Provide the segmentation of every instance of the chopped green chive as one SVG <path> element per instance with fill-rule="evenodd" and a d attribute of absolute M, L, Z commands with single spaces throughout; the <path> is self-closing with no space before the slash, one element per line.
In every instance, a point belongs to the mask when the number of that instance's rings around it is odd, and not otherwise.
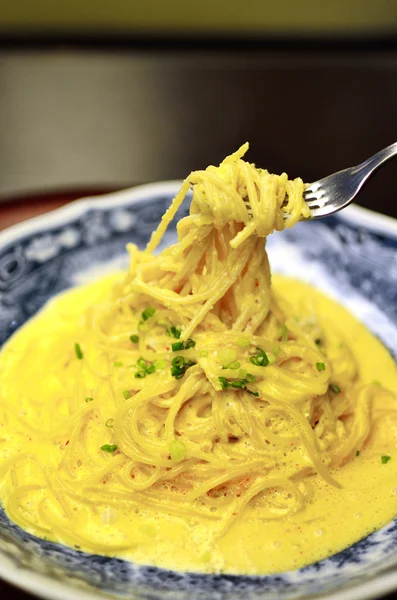
<path fill-rule="evenodd" d="M 259 397 L 259 392 L 253 392 L 253 391 L 246 388 L 246 390 L 245 391 L 252 395 L 256 397 Z"/>
<path fill-rule="evenodd" d="M 137 365 L 139 369 L 135 375 L 136 378 L 143 378 L 148 374 L 155 372 L 156 368 L 154 364 L 150 362 L 147 361 L 141 357 L 137 360 Z"/>
<path fill-rule="evenodd" d="M 242 380 L 237 380 L 231 381 L 230 380 L 229 385 L 234 388 L 237 388 L 241 389 L 245 387 L 245 380 L 241 379 Z"/>
<path fill-rule="evenodd" d="M 391 460 L 391 456 L 387 455 L 383 455 L 381 458 L 381 463 L 384 464 L 385 464 Z"/>
<path fill-rule="evenodd" d="M 269 365 L 269 359 L 265 351 L 260 348 L 256 347 L 257 352 L 258 353 L 250 357 L 250 362 L 255 365 L 257 366 L 261 366 L 265 367 Z"/>
<path fill-rule="evenodd" d="M 225 369 L 230 369 L 235 370 L 240 368 L 240 362 L 236 361 L 234 361 L 228 364 L 223 366 L 222 368 Z"/>
<path fill-rule="evenodd" d="M 101 445 L 101 450 L 108 453 L 112 453 L 116 451 L 117 449 L 117 445 L 115 444 L 110 444 L 112 445 L 106 444 L 102 446 Z"/>
<path fill-rule="evenodd" d="M 122 392 L 125 399 L 127 399 L 131 398 L 131 392 L 130 394 L 129 390 L 125 390 Z"/>
<path fill-rule="evenodd" d="M 237 346 L 238 346 L 242 348 L 246 348 L 250 346 L 250 340 L 247 338 L 241 338 L 236 341 Z"/>
<path fill-rule="evenodd" d="M 183 342 L 176 342 L 172 344 L 172 351 L 174 352 L 179 351 L 184 349 L 184 347 Z"/>
<path fill-rule="evenodd" d="M 288 341 L 288 329 L 284 323 L 280 328 L 279 337 L 281 337 L 281 340 L 285 342 Z"/>
<path fill-rule="evenodd" d="M 112 418 L 110 418 L 106 421 L 105 426 L 109 428 L 110 428 L 114 426 L 114 419 Z"/>
<path fill-rule="evenodd" d="M 177 379 L 181 379 L 184 375 L 184 371 L 175 367 L 174 367 L 172 368 L 171 369 L 171 375 L 175 377 Z"/>
<path fill-rule="evenodd" d="M 318 337 L 315 341 L 315 344 L 319 346 L 320 345 L 322 344 L 322 340 L 319 338 Z"/>
<path fill-rule="evenodd" d="M 83 359 L 83 353 L 79 344 L 77 343 L 75 343 L 75 352 L 78 359 Z"/>
<path fill-rule="evenodd" d="M 114 367 L 119 368 L 123 366 L 123 363 L 119 361 L 117 361 L 113 363 L 114 365 Z"/>
<path fill-rule="evenodd" d="M 318 371 L 321 371 L 325 370 L 325 363 L 323 362 L 317 362 L 316 365 Z"/>
<path fill-rule="evenodd" d="M 93 401 L 95 399 L 92 397 L 86 397 L 85 400 L 86 403 Z"/>
<path fill-rule="evenodd" d="M 341 388 L 336 384 L 330 384 L 330 386 L 329 386 L 332 392 L 336 393 L 334 394 L 339 394 L 341 392 Z"/>
<path fill-rule="evenodd" d="M 131 335 L 130 338 L 131 342 L 136 343 L 136 345 L 139 341 L 139 336 L 135 334 Z"/>
<path fill-rule="evenodd" d="M 161 370 L 165 368 L 166 366 L 166 361 L 162 359 L 161 360 L 155 361 L 154 365 L 156 370 Z"/>
<path fill-rule="evenodd" d="M 279 345 L 277 345 L 273 347 L 273 352 L 275 356 L 276 357 L 277 357 L 280 351 L 280 349 Z"/>
<path fill-rule="evenodd" d="M 196 343 L 195 341 L 190 338 L 188 339 L 187 339 L 185 343 L 181 341 L 172 343 L 172 351 L 174 352 L 184 350 L 188 350 L 194 347 L 195 347 Z"/>
<path fill-rule="evenodd" d="M 169 450 L 170 456 L 172 461 L 176 462 L 180 462 L 181 461 L 185 458 L 186 454 L 186 448 L 183 442 L 179 440 L 174 440 L 170 442 L 169 446 Z"/>
<path fill-rule="evenodd" d="M 229 384 L 226 378 L 224 377 L 218 377 L 219 382 L 220 382 L 222 390 L 223 389 L 227 389 L 225 388 L 229 387 Z"/>
<path fill-rule="evenodd" d="M 200 353 L 200 357 L 202 357 L 203 358 L 208 356 L 208 351 L 204 350 L 201 350 Z"/>
<path fill-rule="evenodd" d="M 228 388 L 243 389 L 252 395 L 258 397 L 260 393 L 247 389 L 246 385 L 255 381 L 255 377 L 251 374 L 247 373 L 245 378 L 228 380 L 224 377 L 218 377 L 218 381 L 219 381 L 223 390 Z"/>
<path fill-rule="evenodd" d="M 148 307 L 143 311 L 141 316 L 142 316 L 143 321 L 145 321 L 152 317 L 156 313 L 156 309 L 152 307 Z"/>
<path fill-rule="evenodd" d="M 356 453 L 356 457 L 360 456 L 360 450 L 357 450 Z"/>
<path fill-rule="evenodd" d="M 183 356 L 178 356 L 173 359 L 172 363 L 171 374 L 173 376 L 177 379 L 179 379 L 183 377 L 187 369 L 196 364 L 196 363 L 190 360 L 185 360 Z"/>
<path fill-rule="evenodd" d="M 172 361 L 172 365 L 173 367 L 177 367 L 179 368 L 183 366 L 185 362 L 185 358 L 182 356 L 176 356 Z"/>
<path fill-rule="evenodd" d="M 179 339 L 181 335 L 181 329 L 175 326 L 171 326 L 167 329 L 166 334 L 177 339 Z"/>

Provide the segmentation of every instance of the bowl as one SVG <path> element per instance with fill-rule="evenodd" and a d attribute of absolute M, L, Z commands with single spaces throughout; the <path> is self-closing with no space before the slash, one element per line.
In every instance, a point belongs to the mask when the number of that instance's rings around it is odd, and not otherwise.
<path fill-rule="evenodd" d="M 251 600 L 279 600 L 322 597 L 347 600 L 373 598 L 397 588 L 397 520 L 336 555 L 301 569 L 268 576 L 240 576 L 221 574 L 180 573 L 149 566 L 141 566 L 119 559 L 89 554 L 32 536 L 11 522 L 0 507 L 0 577 L 43 598 L 69 600 L 86 600 L 127 597 L 136 600 L 234 600 L 243 596 Z M 93 199 L 83 199 L 60 209 L 10 228 L 0 234 L 0 341 L 1 345 L 52 297 L 70 287 L 87 282 L 127 264 L 126 243 L 132 241 L 143 247 L 179 187 L 178 181 L 143 186 Z M 397 357 L 397 221 L 352 205 L 335 216 L 319 221 L 300 223 L 293 229 L 269 236 L 268 249 L 272 270 L 297 277 L 318 287 L 346 307 L 389 347 L 392 356 Z M 167 245 L 176 239 L 175 220 L 164 237 L 163 245 Z M 178 213 L 178 218 L 188 211 L 187 202 Z"/>

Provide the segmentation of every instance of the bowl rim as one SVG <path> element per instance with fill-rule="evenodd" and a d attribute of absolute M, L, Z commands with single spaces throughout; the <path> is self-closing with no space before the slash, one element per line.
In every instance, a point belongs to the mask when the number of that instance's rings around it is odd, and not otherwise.
<path fill-rule="evenodd" d="M 9 243 L 16 242 L 26 235 L 36 233 L 61 224 L 65 224 L 85 214 L 88 210 L 118 208 L 139 204 L 156 196 L 174 196 L 178 191 L 182 183 L 179 179 L 145 184 L 101 195 L 82 197 L 63 206 L 9 227 L 0 232 L 0 250 Z M 69 587 L 67 582 L 56 581 L 52 577 L 17 566 L 7 557 L 0 554 L 0 577 L 5 581 L 41 598 L 52 600 L 96 600 L 101 597 L 109 597 L 106 592 L 85 590 L 86 589 Z M 346 586 L 339 589 L 310 597 L 334 600 L 369 600 L 397 589 L 397 571 L 393 571 L 389 569 L 376 575 L 371 580 Z M 386 235 L 397 240 L 397 219 L 376 212 L 353 204 L 338 213 L 338 218 L 343 222 L 360 226 L 375 234 Z"/>

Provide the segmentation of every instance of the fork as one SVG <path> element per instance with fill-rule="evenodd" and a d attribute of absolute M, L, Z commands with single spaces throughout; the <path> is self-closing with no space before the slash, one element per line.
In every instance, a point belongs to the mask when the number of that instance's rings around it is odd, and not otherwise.
<path fill-rule="evenodd" d="M 381 150 L 365 161 L 357 166 L 345 169 L 310 184 L 304 193 L 304 198 L 311 211 L 310 219 L 316 219 L 325 217 L 337 212 L 350 204 L 367 180 L 376 169 L 389 159 L 397 154 L 397 142 Z"/>

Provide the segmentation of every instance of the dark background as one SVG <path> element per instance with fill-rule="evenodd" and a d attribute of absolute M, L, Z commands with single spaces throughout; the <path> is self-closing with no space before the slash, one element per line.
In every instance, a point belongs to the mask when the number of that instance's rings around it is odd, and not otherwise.
<path fill-rule="evenodd" d="M 108 35 L 47 30 L 33 33 L 0 30 L 0 229 L 33 215 L 56 207 L 82 195 L 113 190 L 150 181 L 182 178 L 191 170 L 217 163 L 248 139 L 251 145 L 249 160 L 278 173 L 285 170 L 291 177 L 300 176 L 308 182 L 362 161 L 383 147 L 397 140 L 397 34 L 392 25 L 385 34 L 367 29 L 363 35 L 341 31 L 336 35 L 263 34 L 218 36 L 210 33 L 191 36 L 126 33 Z M 377 173 L 356 200 L 360 205 L 397 217 L 397 159 L 391 161 Z M 28 595 L 0 581 L 0 598 L 7 600 L 28 600 Z"/>
<path fill-rule="evenodd" d="M 35 40 L 0 39 L 0 202 L 35 196 L 115 189 L 150 181 L 182 178 L 191 170 L 218 162 L 248 139 L 252 145 L 247 159 L 278 173 L 284 170 L 292 177 L 299 176 L 308 182 L 360 162 L 381 148 L 397 140 L 397 40 L 392 37 L 366 40 L 279 39 L 269 40 L 182 40 L 152 39 L 74 40 L 48 37 Z M 396 162 L 392 161 L 372 178 L 359 197 L 357 203 L 397 217 Z"/>

